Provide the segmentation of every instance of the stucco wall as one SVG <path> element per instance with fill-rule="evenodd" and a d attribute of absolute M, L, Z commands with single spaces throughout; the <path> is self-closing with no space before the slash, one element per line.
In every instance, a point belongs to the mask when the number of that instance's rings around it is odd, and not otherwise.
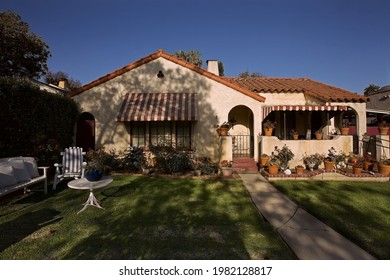
<path fill-rule="evenodd" d="M 163 58 L 159 58 L 75 96 L 74 100 L 78 103 L 82 112 L 89 112 L 95 117 L 96 125 L 96 147 L 104 146 L 108 149 L 116 148 L 120 150 L 126 148 L 130 141 L 128 124 L 114 121 L 118 112 L 124 95 L 129 92 L 152 93 L 161 92 L 184 93 L 197 93 L 198 109 L 198 120 L 195 126 L 193 138 L 198 155 L 209 156 L 217 160 L 219 155 L 218 146 L 218 137 L 214 126 L 228 120 L 229 111 L 238 104 L 248 107 L 254 114 L 255 122 L 261 123 L 260 117 L 261 107 L 259 102 L 235 90 L 188 69 L 180 66 Z M 160 79 L 156 76 L 159 71 L 163 72 L 164 78 Z M 260 131 L 260 125 L 254 129 L 257 135 Z"/>

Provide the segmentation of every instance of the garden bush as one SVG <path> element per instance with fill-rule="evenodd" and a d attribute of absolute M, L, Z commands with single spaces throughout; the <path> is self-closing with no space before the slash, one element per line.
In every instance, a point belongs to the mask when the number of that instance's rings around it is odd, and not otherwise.
<path fill-rule="evenodd" d="M 7 77 L 0 77 L 0 157 L 15 156 L 33 156 L 38 158 L 40 165 L 51 165 L 59 159 L 59 153 L 66 147 L 71 146 L 74 133 L 74 128 L 78 115 L 78 108 L 75 102 L 70 98 L 40 90 L 37 86 L 33 85 L 30 81 L 21 79 L 14 79 Z"/>
<path fill-rule="evenodd" d="M 173 173 L 184 173 L 188 171 L 192 170 L 191 154 L 192 152 L 190 151 L 172 147 L 172 146 L 162 144 L 160 145 L 150 147 L 151 152 L 154 154 L 155 158 L 156 168 L 161 172 L 170 174 Z"/>

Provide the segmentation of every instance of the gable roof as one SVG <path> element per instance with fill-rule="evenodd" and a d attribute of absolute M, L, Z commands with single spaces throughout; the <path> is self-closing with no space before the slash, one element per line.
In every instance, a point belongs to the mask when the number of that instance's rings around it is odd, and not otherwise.
<path fill-rule="evenodd" d="M 280 78 L 258 77 L 248 77 L 246 78 L 223 78 L 228 81 L 235 83 L 256 93 L 297 93 L 301 92 L 307 95 L 321 100 L 325 102 L 365 102 L 368 100 L 365 96 L 356 94 L 346 90 L 319 82 L 306 78 Z"/>
<path fill-rule="evenodd" d="M 70 98 L 80 94 L 85 91 L 108 81 L 127 72 L 156 59 L 161 57 L 166 59 L 179 65 L 194 71 L 206 77 L 216 81 L 227 86 L 261 102 L 265 102 L 265 98 L 254 92 L 235 83 L 233 83 L 221 77 L 185 61 L 165 52 L 161 48 L 155 53 L 151 54 L 139 60 L 127 65 L 91 82 L 83 86 L 70 94 Z"/>

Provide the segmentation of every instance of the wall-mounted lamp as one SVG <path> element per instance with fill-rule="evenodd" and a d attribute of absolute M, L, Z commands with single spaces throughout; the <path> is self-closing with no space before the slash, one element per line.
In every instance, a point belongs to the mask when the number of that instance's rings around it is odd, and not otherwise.
<path fill-rule="evenodd" d="M 162 78 L 164 78 L 164 75 L 162 71 L 160 70 L 157 75 L 157 77 L 161 79 Z"/>

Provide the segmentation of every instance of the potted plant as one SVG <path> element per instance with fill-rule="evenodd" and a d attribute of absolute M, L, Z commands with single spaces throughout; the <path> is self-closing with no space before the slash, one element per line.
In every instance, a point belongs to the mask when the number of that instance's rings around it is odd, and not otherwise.
<path fill-rule="evenodd" d="M 264 131 L 265 136 L 272 136 L 273 129 L 275 128 L 277 123 L 275 122 L 271 122 L 270 120 L 266 120 L 263 125 Z"/>
<path fill-rule="evenodd" d="M 349 121 L 348 119 L 344 119 L 342 122 L 341 129 L 340 127 L 341 135 L 348 135 L 349 133 Z"/>
<path fill-rule="evenodd" d="M 153 166 L 153 161 L 151 152 L 145 152 L 143 153 L 144 157 L 142 163 L 142 173 L 146 175 L 148 175 L 150 173 Z"/>
<path fill-rule="evenodd" d="M 224 177 L 225 176 L 231 176 L 233 172 L 232 165 L 232 161 L 224 160 L 223 159 L 220 163 L 221 171 Z"/>
<path fill-rule="evenodd" d="M 228 135 L 228 131 L 230 128 L 230 124 L 229 122 L 225 122 L 221 124 L 222 125 L 217 126 L 217 131 L 219 136 L 226 136 Z"/>
<path fill-rule="evenodd" d="M 353 174 L 358 175 L 362 172 L 364 165 L 363 166 L 364 158 L 365 157 L 358 157 L 356 161 L 353 165 Z"/>
<path fill-rule="evenodd" d="M 363 165 L 364 170 L 372 171 L 373 169 L 375 160 L 372 157 L 370 152 L 366 152 L 368 153 L 364 154 L 364 158 Z"/>
<path fill-rule="evenodd" d="M 299 136 L 299 135 L 296 129 L 292 129 L 290 132 L 291 136 L 292 134 L 293 140 L 298 140 Z"/>
<path fill-rule="evenodd" d="M 85 170 L 85 178 L 90 181 L 96 181 L 100 180 L 103 175 L 108 175 L 111 169 L 109 165 L 111 159 L 110 155 L 105 152 L 104 148 L 100 148 L 100 149 L 88 151 L 86 155 L 87 160 L 87 164 Z"/>
<path fill-rule="evenodd" d="M 276 175 L 278 173 L 280 162 L 280 160 L 272 153 L 269 159 L 267 164 L 268 172 L 271 175 Z"/>
<path fill-rule="evenodd" d="M 263 167 L 267 165 L 269 158 L 269 156 L 267 154 L 263 153 L 262 155 L 261 153 L 260 160 L 260 166 Z"/>
<path fill-rule="evenodd" d="M 328 150 L 328 154 L 325 158 L 324 161 L 325 171 L 328 172 L 332 171 L 333 170 L 336 163 L 336 150 L 332 147 Z"/>
<path fill-rule="evenodd" d="M 390 157 L 389 159 L 385 159 L 381 160 L 378 166 L 378 170 L 380 174 L 382 174 L 386 176 L 389 176 L 390 174 Z"/>
<path fill-rule="evenodd" d="M 323 162 L 324 158 L 324 156 L 318 153 L 314 153 L 316 154 L 309 155 L 305 155 L 302 159 L 308 170 L 312 171 L 318 169 L 319 165 Z"/>
<path fill-rule="evenodd" d="M 317 140 L 322 140 L 323 136 L 323 134 L 322 130 L 318 130 L 315 132 L 315 136 Z"/>
<path fill-rule="evenodd" d="M 304 173 L 305 167 L 301 165 L 297 165 L 295 168 L 297 176 L 298 175 L 302 175 Z"/>
<path fill-rule="evenodd" d="M 379 123 L 378 126 L 378 130 L 380 135 L 387 135 L 388 133 L 389 128 L 389 124 L 385 121 L 383 121 Z"/>
<path fill-rule="evenodd" d="M 275 153 L 280 162 L 280 168 L 283 172 L 284 171 L 289 168 L 289 161 L 293 159 L 294 157 L 294 155 L 287 145 L 285 145 L 281 148 L 283 149 L 278 149 L 278 147 L 275 147 Z"/>

